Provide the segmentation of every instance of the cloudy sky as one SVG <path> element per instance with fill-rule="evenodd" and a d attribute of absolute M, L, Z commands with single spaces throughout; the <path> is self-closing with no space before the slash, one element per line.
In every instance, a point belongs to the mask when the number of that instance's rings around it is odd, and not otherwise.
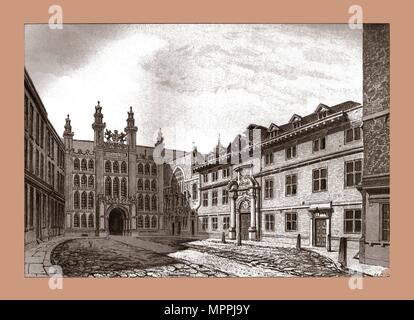
<path fill-rule="evenodd" d="M 75 139 L 93 139 L 92 127 L 94 107 L 100 99 L 107 128 L 120 131 L 125 128 L 128 108 L 133 107 L 138 128 L 137 144 L 154 145 L 157 129 L 161 127 L 167 147 L 190 151 L 193 141 L 201 152 L 209 152 L 216 143 L 219 132 L 224 146 L 252 122 L 267 126 L 272 122 L 279 124 L 286 123 L 293 113 L 304 115 L 313 112 L 319 103 L 332 105 L 349 100 L 362 102 L 362 31 L 343 25 L 130 25 L 64 25 L 63 30 L 50 30 L 47 25 L 27 25 L 25 32 L 25 64 L 48 112 L 49 117 L 58 133 L 62 133 L 66 115 L 70 113 Z"/>

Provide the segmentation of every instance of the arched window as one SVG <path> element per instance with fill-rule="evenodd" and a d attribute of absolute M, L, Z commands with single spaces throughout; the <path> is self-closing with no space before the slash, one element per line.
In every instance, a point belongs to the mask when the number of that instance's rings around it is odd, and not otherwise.
<path fill-rule="evenodd" d="M 157 169 L 156 164 L 153 164 L 152 167 L 152 173 L 153 175 L 157 175 Z"/>
<path fill-rule="evenodd" d="M 142 215 L 139 215 L 137 218 L 137 228 L 143 228 L 143 219 Z"/>
<path fill-rule="evenodd" d="M 174 172 L 171 182 L 171 186 L 176 190 L 181 192 L 183 191 L 184 179 L 184 175 L 183 171 L 179 168 L 177 168 Z"/>
<path fill-rule="evenodd" d="M 147 162 L 145 165 L 145 175 L 149 175 L 150 173 L 150 166 Z"/>
<path fill-rule="evenodd" d="M 142 194 L 139 194 L 138 197 L 138 210 L 143 210 L 143 198 Z"/>
<path fill-rule="evenodd" d="M 197 200 L 198 196 L 197 184 L 195 182 L 192 186 L 192 196 L 193 200 Z"/>
<path fill-rule="evenodd" d="M 150 188 L 150 184 L 149 180 L 145 180 L 144 184 L 144 188 L 145 190 L 149 190 Z"/>
<path fill-rule="evenodd" d="M 86 159 L 82 159 L 81 162 L 81 169 L 82 171 L 86 171 L 87 169 L 87 161 Z"/>
<path fill-rule="evenodd" d="M 93 188 L 94 186 L 94 176 L 92 175 L 90 175 L 88 179 L 88 187 Z"/>
<path fill-rule="evenodd" d="M 78 158 L 75 158 L 74 161 L 74 170 L 80 170 L 80 162 Z"/>
<path fill-rule="evenodd" d="M 94 169 L 94 162 L 91 158 L 88 163 L 88 169 L 91 171 L 95 170 Z"/>
<path fill-rule="evenodd" d="M 152 216 L 151 219 L 151 228 L 156 228 L 157 226 L 157 218 L 156 216 Z"/>
<path fill-rule="evenodd" d="M 121 173 L 127 173 L 127 165 L 125 161 L 123 161 L 121 165 Z"/>
<path fill-rule="evenodd" d="M 111 171 L 111 162 L 107 160 L 105 163 L 105 172 L 110 173 Z"/>
<path fill-rule="evenodd" d="M 87 207 L 87 194 L 84 190 L 84 192 L 82 192 L 81 197 L 81 207 L 82 209 L 86 209 Z"/>
<path fill-rule="evenodd" d="M 74 186 L 75 187 L 79 187 L 80 185 L 80 181 L 79 176 L 77 173 L 74 177 L 74 182 L 73 180 Z"/>
<path fill-rule="evenodd" d="M 121 183 L 121 197 L 127 197 L 127 182 L 126 178 L 122 178 Z"/>
<path fill-rule="evenodd" d="M 115 177 L 113 183 L 113 197 L 118 198 L 119 198 L 119 178 L 117 177 Z"/>
<path fill-rule="evenodd" d="M 145 209 L 143 210 L 148 211 L 150 210 L 150 199 L 149 195 L 146 195 L 145 198 Z"/>
<path fill-rule="evenodd" d="M 87 223 L 86 214 L 82 214 L 81 219 L 81 228 L 87 228 Z"/>
<path fill-rule="evenodd" d="M 75 191 L 74 196 L 74 209 L 79 209 L 80 200 L 79 197 L 79 192 L 77 191 Z"/>
<path fill-rule="evenodd" d="M 138 164 L 138 170 L 137 168 L 138 174 L 143 174 L 143 164 L 141 163 Z"/>
<path fill-rule="evenodd" d="M 157 209 L 157 196 L 155 195 L 153 195 L 151 201 L 151 207 L 153 211 L 156 211 Z"/>
<path fill-rule="evenodd" d="M 82 187 L 86 187 L 87 185 L 87 177 L 84 173 L 81 178 L 81 185 Z"/>
<path fill-rule="evenodd" d="M 145 216 L 144 221 L 144 228 L 149 228 L 150 226 L 150 218 L 149 216 Z"/>
<path fill-rule="evenodd" d="M 115 161 L 113 164 L 113 172 L 115 173 L 119 173 L 119 165 L 118 161 Z"/>
<path fill-rule="evenodd" d="M 92 192 L 90 192 L 88 198 L 89 198 L 88 201 L 88 209 L 93 209 L 94 205 L 94 193 Z"/>
<path fill-rule="evenodd" d="M 88 219 L 88 226 L 89 228 L 93 228 L 94 226 L 94 216 L 93 214 L 89 214 Z"/>
<path fill-rule="evenodd" d="M 76 213 L 74 214 L 73 227 L 75 228 L 79 228 L 79 217 L 78 213 Z"/>
<path fill-rule="evenodd" d="M 156 180 L 152 180 L 151 183 L 151 189 L 152 191 L 156 191 Z"/>
<path fill-rule="evenodd" d="M 137 185 L 137 189 L 139 190 L 143 190 L 143 184 L 142 179 L 138 179 Z"/>
<path fill-rule="evenodd" d="M 111 196 L 112 194 L 112 182 L 110 177 L 106 177 L 105 182 L 105 195 L 107 196 Z"/>

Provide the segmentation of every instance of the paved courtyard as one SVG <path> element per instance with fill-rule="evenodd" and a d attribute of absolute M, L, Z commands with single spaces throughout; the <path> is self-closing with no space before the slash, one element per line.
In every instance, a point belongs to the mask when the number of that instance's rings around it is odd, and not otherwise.
<path fill-rule="evenodd" d="M 240 247 L 231 242 L 224 244 L 215 240 L 175 239 L 166 237 L 140 238 L 116 236 L 105 238 L 88 238 L 58 239 L 48 243 L 44 243 L 26 253 L 26 276 L 47 276 L 47 268 L 51 265 L 58 265 L 62 268 L 64 276 L 69 277 L 199 277 L 307 277 L 311 276 L 328 277 L 348 276 L 348 273 L 341 269 L 334 261 L 315 252 L 304 250 L 298 251 L 293 248 L 255 246 L 247 243 Z"/>

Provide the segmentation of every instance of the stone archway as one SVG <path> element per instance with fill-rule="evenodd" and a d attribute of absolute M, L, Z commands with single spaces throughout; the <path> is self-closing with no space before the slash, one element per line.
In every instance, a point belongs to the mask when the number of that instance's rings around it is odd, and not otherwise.
<path fill-rule="evenodd" d="M 110 235 L 123 235 L 126 230 L 126 214 L 121 208 L 117 207 L 111 210 L 108 217 L 108 230 Z"/>

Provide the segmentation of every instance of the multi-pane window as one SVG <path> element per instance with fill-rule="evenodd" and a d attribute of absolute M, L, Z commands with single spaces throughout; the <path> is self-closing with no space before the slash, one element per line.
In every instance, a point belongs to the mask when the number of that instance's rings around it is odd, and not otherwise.
<path fill-rule="evenodd" d="M 87 178 L 85 174 L 84 173 L 81 177 L 81 185 L 82 187 L 86 187 L 87 185 Z"/>
<path fill-rule="evenodd" d="M 142 194 L 139 194 L 138 197 L 138 210 L 143 210 L 143 198 Z"/>
<path fill-rule="evenodd" d="M 93 192 L 90 192 L 88 198 L 88 209 L 93 209 L 94 205 L 94 196 Z"/>
<path fill-rule="evenodd" d="M 105 172 L 110 173 L 111 171 L 111 163 L 110 161 L 106 161 L 105 164 Z"/>
<path fill-rule="evenodd" d="M 297 154 L 296 150 L 296 146 L 297 145 L 286 148 L 285 152 L 286 154 L 286 159 L 288 159 L 295 158 Z"/>
<path fill-rule="evenodd" d="M 382 228 L 381 240 L 389 242 L 390 240 L 390 204 L 388 203 L 384 203 L 383 205 L 382 203 L 381 222 L 381 230 Z"/>
<path fill-rule="evenodd" d="M 212 230 L 217 230 L 218 228 L 218 218 L 216 217 L 212 217 Z"/>
<path fill-rule="evenodd" d="M 143 184 L 142 179 L 138 179 L 137 185 L 137 189 L 139 190 L 143 190 Z"/>
<path fill-rule="evenodd" d="M 137 168 L 138 174 L 143 174 L 143 164 L 141 163 L 139 163 Z"/>
<path fill-rule="evenodd" d="M 327 117 L 327 111 L 322 111 L 320 112 L 319 112 L 318 116 L 319 120 L 324 118 Z"/>
<path fill-rule="evenodd" d="M 150 218 L 149 216 L 145 216 L 144 221 L 144 228 L 150 228 Z"/>
<path fill-rule="evenodd" d="M 265 230 L 268 231 L 274 231 L 274 228 L 275 218 L 274 214 L 266 214 L 265 217 Z"/>
<path fill-rule="evenodd" d="M 146 211 L 150 211 L 150 196 L 148 195 L 146 195 L 144 199 L 145 199 L 144 202 L 144 210 Z"/>
<path fill-rule="evenodd" d="M 145 176 L 146 175 L 150 175 L 150 165 L 147 163 L 146 162 L 144 169 Z"/>
<path fill-rule="evenodd" d="M 81 169 L 82 171 L 86 171 L 87 169 L 87 161 L 86 159 L 82 159 L 81 162 Z"/>
<path fill-rule="evenodd" d="M 224 189 L 222 191 L 222 203 L 223 205 L 228 204 L 228 190 Z"/>
<path fill-rule="evenodd" d="M 77 191 L 75 191 L 74 196 L 74 209 L 79 209 L 80 200 L 79 197 L 79 192 Z"/>
<path fill-rule="evenodd" d="M 229 229 L 230 225 L 230 217 L 226 216 L 228 217 L 223 217 L 223 230 L 225 230 Z"/>
<path fill-rule="evenodd" d="M 93 228 L 94 226 L 94 218 L 93 214 L 89 214 L 88 219 L 88 226 L 89 228 Z"/>
<path fill-rule="evenodd" d="M 38 150 L 36 150 L 35 166 L 35 174 L 38 176 L 40 173 L 40 155 Z"/>
<path fill-rule="evenodd" d="M 157 175 L 157 169 L 156 164 L 153 164 L 152 167 L 152 175 Z"/>
<path fill-rule="evenodd" d="M 222 169 L 222 177 L 225 178 L 229 177 L 230 175 L 230 168 L 224 168 L 226 169 Z"/>
<path fill-rule="evenodd" d="M 286 213 L 285 216 L 286 226 L 286 231 L 297 231 L 297 213 L 293 213 L 295 212 L 291 213 Z"/>
<path fill-rule="evenodd" d="M 206 207 L 208 206 L 208 192 L 204 192 L 203 195 L 203 206 Z"/>
<path fill-rule="evenodd" d="M 298 121 L 293 122 L 293 128 L 295 129 L 300 127 L 301 125 L 301 121 L 297 120 Z"/>
<path fill-rule="evenodd" d="M 95 170 L 94 169 L 94 162 L 91 158 L 88 163 L 88 169 L 91 171 Z"/>
<path fill-rule="evenodd" d="M 269 179 L 265 180 L 265 190 L 264 188 L 265 194 L 265 198 L 268 199 L 273 198 L 273 181 L 272 179 Z"/>
<path fill-rule="evenodd" d="M 361 215 L 361 210 L 359 209 L 347 209 L 346 211 L 345 209 L 344 222 L 344 232 L 347 233 L 360 233 L 361 231 L 362 220 Z"/>
<path fill-rule="evenodd" d="M 118 161 L 114 161 L 113 164 L 113 172 L 115 173 L 119 173 L 119 163 Z"/>
<path fill-rule="evenodd" d="M 82 192 L 81 197 L 81 207 L 82 209 L 86 209 L 87 207 L 87 194 L 86 192 Z"/>
<path fill-rule="evenodd" d="M 157 218 L 156 216 L 152 216 L 151 219 L 151 228 L 156 228 L 157 226 Z"/>
<path fill-rule="evenodd" d="M 155 195 L 153 195 L 151 199 L 151 206 L 153 211 L 156 211 L 157 209 L 157 196 Z"/>
<path fill-rule="evenodd" d="M 361 183 L 362 171 L 362 161 L 363 160 L 359 159 L 357 160 L 349 161 L 345 162 L 345 186 L 348 187 L 356 186 Z"/>
<path fill-rule="evenodd" d="M 208 174 L 203 174 L 203 182 L 206 182 L 204 183 L 208 182 Z"/>
<path fill-rule="evenodd" d="M 118 198 L 119 196 L 119 186 L 120 188 L 119 178 L 117 177 L 115 177 L 113 181 L 113 191 L 112 189 L 113 197 L 114 197 Z"/>
<path fill-rule="evenodd" d="M 124 160 L 121 164 L 121 173 L 127 173 L 127 165 L 125 161 Z"/>
<path fill-rule="evenodd" d="M 359 127 L 353 127 L 355 128 L 350 128 L 346 130 L 345 131 L 345 143 L 349 143 L 353 141 L 356 141 L 361 139 L 361 128 Z"/>
<path fill-rule="evenodd" d="M 313 170 L 313 192 L 326 191 L 327 189 L 327 169 L 325 168 L 321 168 Z"/>
<path fill-rule="evenodd" d="M 145 190 L 149 190 L 150 188 L 150 184 L 149 180 L 145 180 L 144 184 L 144 188 Z"/>
<path fill-rule="evenodd" d="M 152 191 L 156 191 L 156 180 L 155 179 L 151 181 L 151 189 Z"/>
<path fill-rule="evenodd" d="M 77 214 L 74 215 L 73 226 L 75 228 L 79 228 L 79 215 Z"/>
<path fill-rule="evenodd" d="M 74 170 L 80 170 L 80 162 L 78 158 L 75 158 L 73 163 L 74 167 Z"/>
<path fill-rule="evenodd" d="M 286 195 L 287 196 L 292 196 L 297 194 L 297 175 L 295 174 L 289 174 L 291 175 L 286 175 L 285 181 Z"/>
<path fill-rule="evenodd" d="M 202 220 L 202 230 L 208 230 L 208 217 L 203 217 Z"/>
<path fill-rule="evenodd" d="M 325 150 L 326 146 L 326 139 L 324 136 L 313 141 L 313 152 L 316 152 L 320 150 Z"/>
<path fill-rule="evenodd" d="M 273 153 L 269 153 L 265 154 L 265 165 L 268 165 L 273 164 Z"/>
<path fill-rule="evenodd" d="M 40 176 L 43 180 L 44 176 L 44 156 L 42 152 L 41 156 L 40 165 Z"/>
<path fill-rule="evenodd" d="M 214 191 L 212 191 L 212 205 L 215 206 L 218 204 L 218 191 L 216 190 Z"/>
<path fill-rule="evenodd" d="M 215 171 L 211 173 L 212 175 L 212 181 L 217 181 L 218 179 L 218 171 Z"/>
<path fill-rule="evenodd" d="M 88 187 L 93 188 L 94 186 L 94 176 L 92 175 L 90 175 L 88 179 Z"/>

